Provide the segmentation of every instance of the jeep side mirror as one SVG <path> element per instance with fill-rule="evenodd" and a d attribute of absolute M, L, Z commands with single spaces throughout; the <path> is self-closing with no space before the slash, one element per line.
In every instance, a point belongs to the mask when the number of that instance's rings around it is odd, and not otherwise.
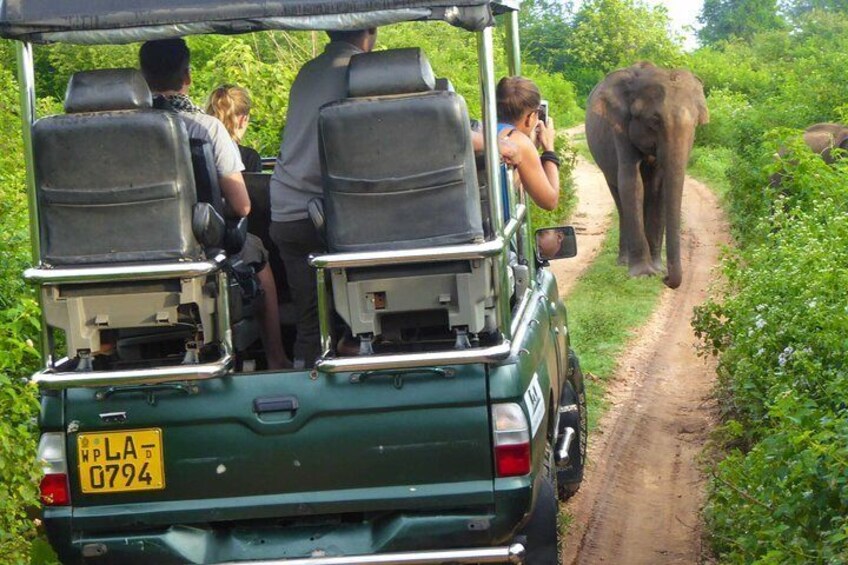
<path fill-rule="evenodd" d="M 548 261 L 556 259 L 576 257 L 577 251 L 575 229 L 571 226 L 538 229 L 535 233 L 536 245 L 536 253 L 539 261 Z"/>

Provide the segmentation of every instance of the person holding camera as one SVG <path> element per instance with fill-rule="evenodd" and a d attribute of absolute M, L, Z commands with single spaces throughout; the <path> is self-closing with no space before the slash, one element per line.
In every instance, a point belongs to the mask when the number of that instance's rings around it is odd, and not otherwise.
<path fill-rule="evenodd" d="M 543 106 L 540 91 L 534 82 L 524 77 L 515 76 L 501 78 L 496 89 L 499 140 L 508 140 L 517 146 L 519 154 L 516 169 L 522 189 L 528 194 L 537 205 L 546 210 L 552 210 L 557 207 L 560 193 L 559 174 L 560 161 L 554 149 L 555 131 L 553 121 L 547 114 L 547 107 Z"/>

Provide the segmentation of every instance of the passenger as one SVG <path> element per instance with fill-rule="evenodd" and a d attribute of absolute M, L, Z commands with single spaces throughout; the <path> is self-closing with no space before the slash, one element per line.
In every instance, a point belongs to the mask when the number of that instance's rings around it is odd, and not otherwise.
<path fill-rule="evenodd" d="M 372 51 L 375 44 L 377 32 L 376 28 L 354 31 L 327 31 L 330 40 L 323 53 L 303 66 L 291 87 L 285 127 L 281 145 L 270 184 L 272 222 L 270 228 L 271 238 L 278 247 L 285 267 L 297 316 L 297 335 L 294 350 L 295 367 L 311 367 L 321 352 L 318 320 L 316 274 L 308 263 L 308 255 L 324 250 L 324 245 L 308 216 L 307 204 L 310 200 L 323 194 L 317 127 L 319 110 L 325 104 L 347 97 L 347 72 L 350 59 L 353 55 Z"/>
<path fill-rule="evenodd" d="M 559 160 L 554 149 L 555 130 L 552 119 L 548 116 L 547 123 L 542 123 L 538 118 L 541 101 L 541 95 L 537 86 L 527 78 L 517 77 L 504 77 L 498 84 L 496 90 L 499 139 L 508 139 L 518 146 L 518 164 L 516 168 L 522 187 L 538 206 L 547 210 L 556 209 L 559 199 Z M 543 150 L 542 154 L 537 153 L 539 149 Z"/>
<path fill-rule="evenodd" d="M 248 91 L 241 87 L 233 85 L 222 85 L 212 91 L 208 99 L 206 107 L 206 113 L 217 118 L 222 122 L 230 136 L 237 145 L 244 167 L 244 172 L 257 173 L 262 171 L 261 155 L 252 148 L 240 144 L 247 130 L 250 120 L 250 113 L 252 105 Z"/>
<path fill-rule="evenodd" d="M 250 198 L 241 172 L 244 167 L 236 145 L 221 122 L 216 118 L 206 114 L 187 97 L 191 80 L 189 48 L 183 39 L 168 39 L 145 42 L 141 47 L 139 57 L 141 70 L 159 106 L 163 103 L 182 116 L 190 138 L 203 140 L 210 143 L 223 197 L 231 213 L 238 217 L 246 217 L 250 211 Z M 292 367 L 283 349 L 275 284 L 272 272 L 267 263 L 267 252 L 258 237 L 250 234 L 240 256 L 245 264 L 257 263 L 265 265 L 256 275 L 263 292 L 263 303 L 257 313 L 261 326 L 261 333 L 269 370 Z"/>

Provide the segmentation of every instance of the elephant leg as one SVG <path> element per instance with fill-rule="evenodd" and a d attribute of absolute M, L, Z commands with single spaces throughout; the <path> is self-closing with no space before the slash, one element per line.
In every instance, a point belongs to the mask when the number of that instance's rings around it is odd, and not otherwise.
<path fill-rule="evenodd" d="M 663 271 L 661 257 L 665 218 L 661 193 L 661 176 L 655 166 L 643 162 L 640 167 L 645 193 L 645 201 L 643 215 L 646 235 L 651 261 L 652 268 L 659 274 Z"/>
<path fill-rule="evenodd" d="M 619 247 L 617 262 L 618 265 L 623 266 L 628 265 L 629 256 L 628 253 L 628 249 L 622 217 L 622 213 L 621 200 L 617 188 L 613 189 L 612 186 L 610 189 L 615 203 L 619 221 Z"/>
<path fill-rule="evenodd" d="M 621 204 L 621 227 L 627 247 L 628 255 L 629 275 L 634 276 L 641 276 L 657 274 L 651 264 L 649 249 L 645 233 L 644 218 L 644 188 L 639 168 L 639 163 L 641 159 L 637 156 L 631 155 L 630 159 L 622 159 L 619 163 L 619 174 L 618 185 Z"/>

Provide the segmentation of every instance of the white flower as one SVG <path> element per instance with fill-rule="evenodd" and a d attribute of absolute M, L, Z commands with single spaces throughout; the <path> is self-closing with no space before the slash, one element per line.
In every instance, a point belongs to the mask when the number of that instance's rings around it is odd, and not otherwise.
<path fill-rule="evenodd" d="M 778 363 L 780 367 L 784 367 L 788 361 L 789 361 L 795 350 L 791 346 L 787 346 L 783 351 L 783 352 L 779 354 Z"/>
<path fill-rule="evenodd" d="M 766 326 L 766 321 L 759 314 L 755 320 L 755 325 L 757 329 L 761 329 Z"/>
<path fill-rule="evenodd" d="M 817 302 L 816 299 L 811 299 L 807 304 L 808 308 L 814 308 L 817 306 Z"/>

